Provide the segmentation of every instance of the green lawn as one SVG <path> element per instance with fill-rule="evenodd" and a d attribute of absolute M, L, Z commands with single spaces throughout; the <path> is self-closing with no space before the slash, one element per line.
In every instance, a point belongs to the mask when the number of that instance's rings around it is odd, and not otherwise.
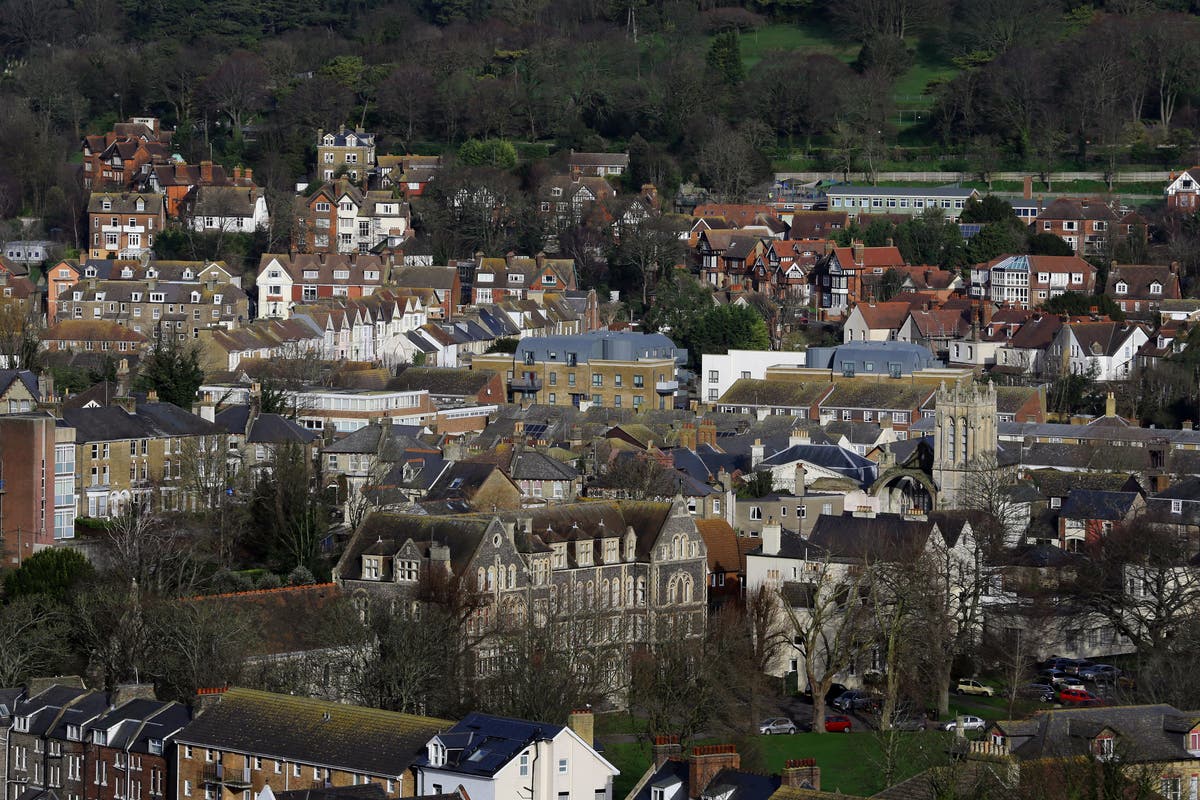
<path fill-rule="evenodd" d="M 776 774 L 780 772 L 786 760 L 793 758 L 815 758 L 821 770 L 823 791 L 838 791 L 853 795 L 870 795 L 884 788 L 881 779 L 881 740 L 872 732 L 848 734 L 799 734 L 792 736 L 772 736 L 756 737 L 754 741 L 761 751 L 761 766 L 744 763 L 745 768 Z M 901 743 L 897 780 L 902 780 L 922 770 L 946 762 L 945 744 L 949 735 L 939 732 L 899 734 Z M 644 743 L 606 745 L 605 755 L 622 773 L 614 782 L 614 797 L 625 797 L 641 777 L 650 764 L 650 746 Z"/>
<path fill-rule="evenodd" d="M 640 721 L 627 712 L 612 712 L 610 713 L 599 713 L 595 715 L 595 735 L 600 736 L 615 734 L 638 734 L 644 731 L 644 721 Z"/>

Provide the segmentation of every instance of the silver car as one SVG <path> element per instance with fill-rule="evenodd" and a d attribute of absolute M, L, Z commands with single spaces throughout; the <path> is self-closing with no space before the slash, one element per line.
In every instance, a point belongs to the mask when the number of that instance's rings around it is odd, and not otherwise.
<path fill-rule="evenodd" d="M 790 719 L 783 717 L 765 719 L 759 726 L 760 734 L 764 735 L 781 734 L 795 734 L 797 729 L 795 723 Z"/>

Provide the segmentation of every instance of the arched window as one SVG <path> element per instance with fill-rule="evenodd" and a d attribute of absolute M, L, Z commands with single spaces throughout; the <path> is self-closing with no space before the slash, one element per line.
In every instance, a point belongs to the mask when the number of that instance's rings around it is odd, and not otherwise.
<path fill-rule="evenodd" d="M 967 451 L 968 447 L 967 423 L 965 418 L 959 418 L 959 435 L 960 461 L 964 464 L 966 464 L 968 457 Z"/>
<path fill-rule="evenodd" d="M 632 577 L 627 577 L 625 581 L 626 605 L 631 607 L 635 605 L 634 583 Z"/>
<path fill-rule="evenodd" d="M 946 436 L 946 443 L 945 456 L 949 461 L 953 462 L 955 455 L 955 421 L 951 418 L 945 426 Z"/>
<path fill-rule="evenodd" d="M 496 574 L 495 567 L 487 567 L 486 589 L 492 592 L 495 588 Z"/>
<path fill-rule="evenodd" d="M 610 581 L 606 578 L 602 583 L 601 605 L 610 605 Z"/>
<path fill-rule="evenodd" d="M 636 606 L 645 606 L 646 602 L 646 579 L 642 577 L 637 578 L 636 599 Z"/>
<path fill-rule="evenodd" d="M 679 582 L 677 578 L 673 578 L 668 582 L 666 604 L 673 604 L 677 602 L 677 590 Z"/>
<path fill-rule="evenodd" d="M 516 587 L 516 569 L 515 565 L 509 565 L 508 570 L 508 588 L 512 589 Z"/>
<path fill-rule="evenodd" d="M 480 567 L 477 572 L 477 590 L 483 591 L 486 587 L 485 576 L 485 572 L 484 568 Z"/>
<path fill-rule="evenodd" d="M 610 602 L 611 606 L 616 607 L 621 607 L 621 583 L 619 578 L 612 580 Z"/>
<path fill-rule="evenodd" d="M 681 597 L 681 602 L 688 603 L 692 601 L 692 581 L 690 576 L 685 576 L 682 580 Z"/>
<path fill-rule="evenodd" d="M 589 580 L 586 587 L 585 602 L 588 608 L 595 604 L 595 585 L 593 581 Z"/>

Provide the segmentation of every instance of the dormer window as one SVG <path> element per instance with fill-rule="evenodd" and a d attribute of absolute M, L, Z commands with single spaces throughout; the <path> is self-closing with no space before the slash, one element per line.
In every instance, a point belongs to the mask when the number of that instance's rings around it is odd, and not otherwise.
<path fill-rule="evenodd" d="M 105 198 L 102 202 L 101 206 L 103 211 L 110 211 L 112 207 L 111 199 Z"/>
<path fill-rule="evenodd" d="M 349 270 L 335 270 L 333 276 L 335 280 L 348 280 L 350 276 Z"/>
<path fill-rule="evenodd" d="M 22 732 L 28 732 L 29 728 L 29 716 L 20 716 L 15 718 L 13 726 L 15 731 Z"/>
<path fill-rule="evenodd" d="M 381 576 L 381 558 L 377 556 L 363 556 L 363 563 L 362 576 L 364 580 L 379 580 Z"/>
<path fill-rule="evenodd" d="M 335 142 L 335 137 L 331 134 L 327 134 L 324 138 L 323 142 L 327 146 L 332 146 Z"/>
<path fill-rule="evenodd" d="M 149 739 L 148 745 L 149 753 L 153 755 L 162 755 L 163 751 L 163 746 L 164 744 L 162 739 Z"/>
<path fill-rule="evenodd" d="M 196 291 L 191 292 L 191 303 L 200 303 L 200 293 Z"/>
<path fill-rule="evenodd" d="M 214 305 L 220 305 L 223 299 L 223 295 L 219 294 L 215 294 L 213 299 Z"/>
<path fill-rule="evenodd" d="M 1194 729 L 1188 733 L 1188 744 L 1187 748 L 1190 754 L 1194 756 L 1200 756 L 1200 729 Z"/>
<path fill-rule="evenodd" d="M 447 752 L 445 745 L 435 738 L 428 745 L 428 759 L 431 767 L 441 767 L 445 765 Z"/>
<path fill-rule="evenodd" d="M 304 279 L 309 280 L 316 280 L 318 277 L 318 271 L 314 270 L 304 270 L 303 275 Z"/>
<path fill-rule="evenodd" d="M 1126 294 L 1128 290 L 1128 286 L 1126 282 L 1122 281 L 1118 281 L 1115 286 L 1114 290 L 1116 294 Z"/>
<path fill-rule="evenodd" d="M 145 210 L 145 202 L 143 198 L 139 198 L 136 202 L 136 209 L 140 212 Z"/>
<path fill-rule="evenodd" d="M 1113 757 L 1115 749 L 1115 738 L 1111 734 L 1098 736 L 1092 743 L 1092 752 L 1098 759 L 1107 760 Z"/>
<path fill-rule="evenodd" d="M 93 743 L 100 746 L 107 746 L 107 732 L 103 730 L 95 730 L 93 733 Z"/>
<path fill-rule="evenodd" d="M 142 294 L 139 292 L 133 292 L 131 297 L 131 301 L 136 303 L 141 302 L 142 298 Z"/>
<path fill-rule="evenodd" d="M 81 726 L 77 725 L 67 725 L 67 739 L 73 741 L 81 741 L 82 737 L 82 733 Z"/>
<path fill-rule="evenodd" d="M 165 302 L 165 294 L 160 292 L 152 292 L 149 296 L 149 301 L 152 303 L 161 303 Z"/>
<path fill-rule="evenodd" d="M 194 277 L 194 273 L 189 269 L 185 269 L 182 276 L 184 280 L 192 280 Z"/>
<path fill-rule="evenodd" d="M 551 190 L 551 197 L 558 197 L 562 196 L 562 187 L 553 187 Z"/>
<path fill-rule="evenodd" d="M 146 276 L 148 278 L 157 278 L 158 276 L 157 270 L 151 267 L 147 269 Z"/>
<path fill-rule="evenodd" d="M 133 274 L 132 269 L 128 267 L 123 268 L 121 273 L 121 277 L 127 279 L 132 278 Z"/>
<path fill-rule="evenodd" d="M 85 269 L 85 277 L 96 277 L 97 272 L 95 267 L 90 266 Z"/>
<path fill-rule="evenodd" d="M 1149 293 L 1152 295 L 1162 295 L 1162 284 L 1156 281 L 1150 284 L 1149 289 Z"/>

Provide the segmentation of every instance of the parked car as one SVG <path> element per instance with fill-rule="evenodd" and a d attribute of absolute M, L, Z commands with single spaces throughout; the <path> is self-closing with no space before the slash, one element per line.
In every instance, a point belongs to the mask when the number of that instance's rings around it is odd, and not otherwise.
<path fill-rule="evenodd" d="M 860 690 L 852 690 L 845 692 L 833 701 L 833 706 L 839 710 L 844 711 L 849 711 L 869 709 L 873 708 L 879 705 L 879 698 L 869 694 Z"/>
<path fill-rule="evenodd" d="M 1077 677 L 1069 675 L 1061 670 L 1053 669 L 1048 669 L 1041 672 L 1038 676 L 1041 682 L 1049 683 L 1058 688 L 1064 686 L 1083 687 L 1083 682 Z"/>
<path fill-rule="evenodd" d="M 985 696 L 990 697 L 994 695 L 994 689 L 981 683 L 977 680 L 960 678 L 955 687 L 955 693 L 962 695 Z"/>
<path fill-rule="evenodd" d="M 825 717 L 825 728 L 826 732 L 833 733 L 841 732 L 849 734 L 852 730 L 852 721 L 848 716 L 840 715 L 830 715 Z"/>
<path fill-rule="evenodd" d="M 1094 665 L 1094 663 L 1085 659 L 1073 659 L 1064 666 L 1059 667 L 1069 674 L 1078 675 L 1081 671 Z"/>
<path fill-rule="evenodd" d="M 1121 670 L 1111 665 L 1105 664 L 1094 664 L 1079 671 L 1078 676 L 1085 681 L 1104 683 L 1111 683 L 1116 681 L 1121 675 Z"/>
<path fill-rule="evenodd" d="M 1056 690 L 1054 686 L 1048 683 L 1035 683 L 1037 682 L 1024 685 L 1018 689 L 1018 693 L 1026 697 L 1035 698 L 1045 702 L 1050 702 L 1054 700 L 1056 695 Z"/>
<path fill-rule="evenodd" d="M 784 717 L 768 718 L 759 725 L 761 735 L 784 734 L 795 734 L 797 730 L 795 723 L 791 719 Z"/>
<path fill-rule="evenodd" d="M 832 683 L 825 696 L 825 702 L 827 706 L 832 705 L 834 700 L 849 690 L 845 685 L 838 683 Z M 813 699 L 813 695 L 811 686 L 804 691 L 802 696 L 811 703 Z"/>
<path fill-rule="evenodd" d="M 964 730 L 983 730 L 986 726 L 986 721 L 977 716 L 969 715 L 964 715 L 960 717 Z M 956 730 L 958 723 L 958 718 L 947 723 L 943 726 L 943 730 L 950 731 Z"/>
<path fill-rule="evenodd" d="M 1084 689 L 1078 688 L 1064 687 L 1059 690 L 1058 695 L 1058 701 L 1064 705 L 1083 706 L 1089 706 L 1102 705 L 1101 699 Z"/>
<path fill-rule="evenodd" d="M 926 721 L 924 717 L 917 715 L 901 715 L 896 717 L 892 720 L 891 727 L 896 730 L 903 731 L 920 731 L 925 729 L 926 725 Z"/>
<path fill-rule="evenodd" d="M 1065 671 L 1065 667 L 1076 661 L 1076 659 L 1061 657 L 1053 657 L 1040 663 L 1039 668 L 1043 670 L 1057 669 Z"/>

